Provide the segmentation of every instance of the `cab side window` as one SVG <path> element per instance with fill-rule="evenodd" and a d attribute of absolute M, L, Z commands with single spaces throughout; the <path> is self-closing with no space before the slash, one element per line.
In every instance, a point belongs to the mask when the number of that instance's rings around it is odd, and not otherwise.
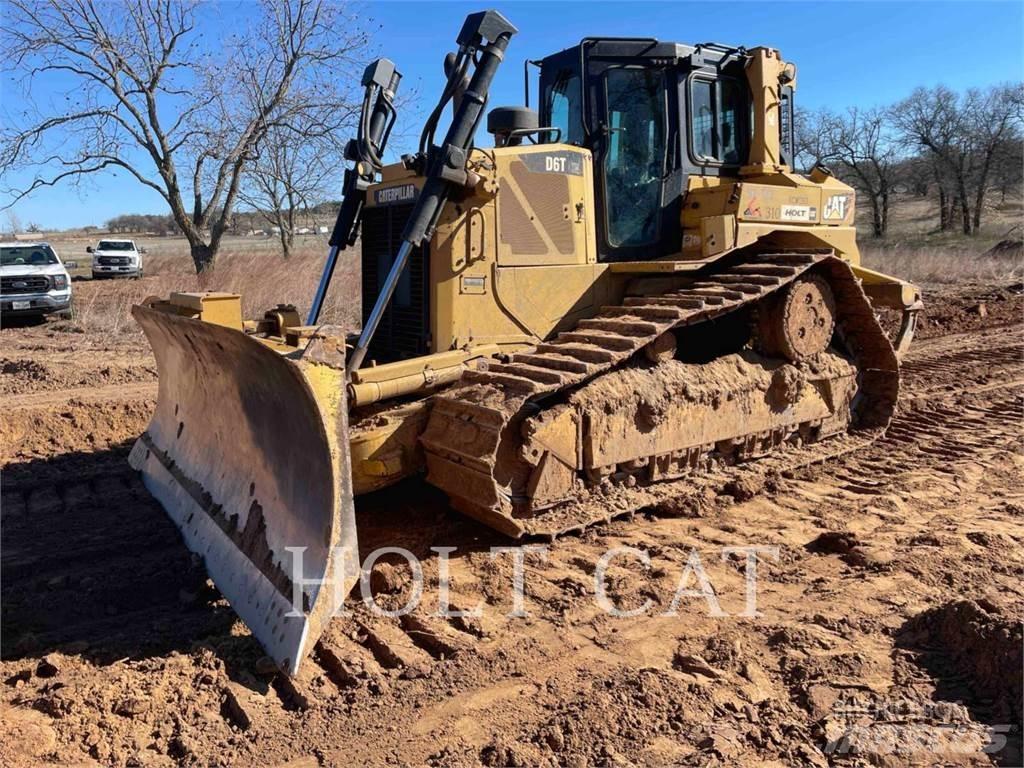
<path fill-rule="evenodd" d="M 553 83 L 545 89 L 544 100 L 547 112 L 547 125 L 561 129 L 561 142 L 581 145 L 583 141 L 583 130 L 581 104 L 582 97 L 579 76 L 568 69 L 562 69 L 557 74 Z"/>
<path fill-rule="evenodd" d="M 738 165 L 743 163 L 747 147 L 747 138 L 742 126 L 746 101 L 742 84 L 738 80 L 723 77 L 716 80 L 697 78 L 690 80 L 690 133 L 692 154 L 697 161 L 709 164 Z"/>

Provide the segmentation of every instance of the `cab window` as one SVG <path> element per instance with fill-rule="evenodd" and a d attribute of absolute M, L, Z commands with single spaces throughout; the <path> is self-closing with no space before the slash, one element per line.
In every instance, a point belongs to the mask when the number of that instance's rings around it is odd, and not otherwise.
<path fill-rule="evenodd" d="M 545 89 L 544 100 L 546 107 L 548 126 L 561 128 L 561 142 L 581 145 L 583 141 L 580 77 L 571 70 L 566 68 L 558 71 L 552 83 Z"/>
<path fill-rule="evenodd" d="M 704 162 L 728 165 L 738 165 L 743 163 L 747 142 L 741 124 L 746 103 L 742 84 L 737 80 L 730 78 L 721 78 L 714 81 L 696 78 L 691 81 L 690 98 L 691 149 L 695 159 Z"/>
<path fill-rule="evenodd" d="M 608 244 L 613 247 L 631 247 L 657 242 L 661 207 L 662 180 L 666 154 L 666 107 L 662 71 L 648 68 L 618 68 L 607 71 L 605 78 L 607 113 L 605 124 L 607 144 L 604 160 L 604 174 Z"/>

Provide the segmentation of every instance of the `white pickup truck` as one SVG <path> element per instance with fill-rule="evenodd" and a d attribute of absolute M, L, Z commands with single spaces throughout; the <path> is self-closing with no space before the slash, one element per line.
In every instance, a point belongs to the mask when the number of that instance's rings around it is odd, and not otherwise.
<path fill-rule="evenodd" d="M 133 240 L 125 239 L 107 239 L 99 241 L 96 247 L 87 247 L 87 252 L 93 255 L 92 262 L 92 274 L 93 278 L 120 276 L 131 277 L 143 277 L 143 266 L 142 255 L 146 250 L 142 248 L 137 248 Z"/>
<path fill-rule="evenodd" d="M 0 312 L 4 315 L 43 315 L 54 313 L 70 314 L 72 301 L 72 289 L 70 277 L 65 266 L 48 243 L 9 242 L 0 244 Z"/>

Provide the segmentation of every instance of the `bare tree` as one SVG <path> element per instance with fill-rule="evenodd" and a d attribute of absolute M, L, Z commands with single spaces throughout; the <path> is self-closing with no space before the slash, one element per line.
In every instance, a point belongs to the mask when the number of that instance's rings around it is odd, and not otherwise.
<path fill-rule="evenodd" d="M 991 186 L 993 166 L 1000 158 L 1000 152 L 1008 142 L 1016 143 L 1020 141 L 1020 133 L 1024 112 L 1024 84 L 996 86 L 985 91 L 974 90 L 968 91 L 966 105 L 974 155 L 972 182 L 975 194 L 972 229 L 975 233 L 980 229 L 986 194 Z"/>
<path fill-rule="evenodd" d="M 9 209 L 7 212 L 8 229 L 12 235 L 16 235 L 20 233 L 22 229 L 21 220 L 14 211 Z"/>
<path fill-rule="evenodd" d="M 1002 141 L 995 152 L 993 166 L 993 189 L 1000 194 L 1000 203 L 1005 203 L 1007 196 L 1013 192 L 1019 192 L 1024 181 L 1024 142 L 1019 137 Z"/>
<path fill-rule="evenodd" d="M 243 180 L 240 193 L 241 200 L 250 207 L 275 230 L 285 257 L 291 254 L 299 222 L 309 219 L 311 211 L 328 197 L 332 188 L 338 188 L 343 158 L 343 146 L 338 140 L 341 131 L 325 129 L 334 121 L 355 119 L 358 110 L 321 117 L 310 115 L 308 119 L 272 128 L 258 148 L 257 154 Z"/>
<path fill-rule="evenodd" d="M 886 113 L 882 110 L 850 108 L 845 114 L 839 115 L 826 111 L 804 115 L 801 122 L 799 145 L 804 154 L 831 167 L 843 178 L 854 185 L 869 204 L 872 214 L 872 232 L 879 238 L 886 234 L 891 201 L 899 178 L 900 156 Z"/>
<path fill-rule="evenodd" d="M 332 0 L 264 0 L 244 6 L 247 14 L 238 33 L 228 33 L 236 19 L 216 20 L 221 7 L 192 0 L 123 0 L 106 4 L 96 0 L 8 0 L 0 38 L 4 44 L 6 68 L 19 76 L 26 100 L 5 113 L 0 138 L 0 174 L 32 168 L 36 179 L 23 188 L 6 189 L 13 202 L 41 187 L 76 181 L 100 171 L 119 170 L 161 195 L 188 242 L 197 273 L 212 268 L 238 198 L 244 174 L 258 147 L 271 130 L 285 130 L 315 114 L 346 113 L 356 101 L 350 86 L 358 84 L 359 65 L 368 57 L 368 34 L 344 5 Z M 70 80 L 65 109 L 56 114 L 50 105 L 32 103 L 33 88 Z"/>
<path fill-rule="evenodd" d="M 809 170 L 822 159 L 826 155 L 824 147 L 826 129 L 824 117 L 827 113 L 820 111 L 811 111 L 796 107 L 794 116 L 795 158 L 794 167 L 800 169 Z"/>
<path fill-rule="evenodd" d="M 907 99 L 895 106 L 890 112 L 894 121 L 909 146 L 929 154 L 934 160 L 937 181 L 940 189 L 942 218 L 946 222 L 946 204 L 955 205 L 960 217 L 963 233 L 971 235 L 980 229 L 985 198 L 990 185 L 993 166 L 998 151 L 1006 140 L 1019 137 L 1024 86 L 1017 84 L 992 87 L 985 91 L 972 89 L 963 94 L 958 94 L 943 86 L 931 89 L 919 88 Z"/>

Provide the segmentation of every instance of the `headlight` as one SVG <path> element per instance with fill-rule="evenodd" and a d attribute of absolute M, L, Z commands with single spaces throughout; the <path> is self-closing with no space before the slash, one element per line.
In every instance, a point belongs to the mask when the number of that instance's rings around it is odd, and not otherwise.
<path fill-rule="evenodd" d="M 68 277 L 65 275 L 52 275 L 51 279 L 54 290 L 65 290 L 68 286 Z"/>

